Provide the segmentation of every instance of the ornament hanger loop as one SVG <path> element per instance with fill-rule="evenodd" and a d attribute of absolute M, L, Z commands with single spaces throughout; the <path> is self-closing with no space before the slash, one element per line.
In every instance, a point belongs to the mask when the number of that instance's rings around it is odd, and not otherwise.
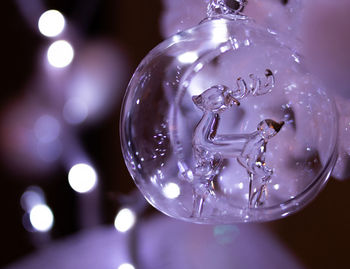
<path fill-rule="evenodd" d="M 210 19 L 210 17 L 214 17 L 220 15 L 236 15 L 243 11 L 244 7 L 246 6 L 248 1 L 246 0 L 210 0 L 207 9 L 207 15 Z"/>

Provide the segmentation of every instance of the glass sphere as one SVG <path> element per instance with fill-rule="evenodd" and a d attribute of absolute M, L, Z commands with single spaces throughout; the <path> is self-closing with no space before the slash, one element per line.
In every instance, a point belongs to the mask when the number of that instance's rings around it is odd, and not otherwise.
<path fill-rule="evenodd" d="M 334 103 L 318 83 L 306 70 L 301 58 L 272 33 L 243 16 L 236 15 L 229 17 L 222 16 L 206 20 L 196 27 L 175 35 L 161 43 L 146 56 L 135 72 L 129 84 L 123 106 L 120 127 L 122 148 L 126 164 L 136 184 L 150 204 L 169 216 L 196 223 L 225 223 L 266 221 L 286 216 L 302 207 L 313 199 L 329 177 L 336 158 L 337 116 Z"/>

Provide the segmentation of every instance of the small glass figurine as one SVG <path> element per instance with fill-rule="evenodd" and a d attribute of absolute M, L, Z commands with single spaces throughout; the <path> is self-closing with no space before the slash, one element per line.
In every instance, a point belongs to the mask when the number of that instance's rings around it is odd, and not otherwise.
<path fill-rule="evenodd" d="M 241 134 L 217 135 L 220 118 L 220 114 L 234 105 L 239 106 L 242 99 L 249 95 L 258 96 L 271 92 L 276 80 L 270 69 L 266 69 L 265 75 L 267 80 L 263 84 L 261 79 L 252 74 L 249 76 L 252 80 L 252 88 L 248 90 L 247 83 L 241 78 L 237 78 L 237 89 L 231 90 L 226 86 L 220 85 L 216 85 L 206 90 L 200 95 L 192 97 L 194 104 L 203 111 L 203 115 L 194 131 L 192 145 L 196 162 L 193 183 L 196 185 L 195 192 L 196 197 L 194 203 L 193 216 L 201 216 L 204 201 L 208 195 L 215 196 L 215 192 L 213 180 L 215 176 L 219 174 L 223 158 L 237 158 L 238 162 L 247 170 L 249 182 L 249 206 L 256 207 L 263 204 L 266 194 L 266 185 L 274 171 L 266 166 L 265 158 L 267 142 L 279 132 L 284 123 L 283 121 L 278 123 L 270 119 L 263 120 L 258 125 L 256 132 L 249 134 Z"/>

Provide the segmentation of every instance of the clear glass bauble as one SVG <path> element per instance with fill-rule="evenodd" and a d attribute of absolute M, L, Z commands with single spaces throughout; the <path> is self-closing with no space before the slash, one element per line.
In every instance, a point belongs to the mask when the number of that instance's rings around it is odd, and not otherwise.
<path fill-rule="evenodd" d="M 302 62 L 302 58 L 282 43 L 273 32 L 263 29 L 244 16 L 232 15 L 208 19 L 195 27 L 175 35 L 161 43 L 146 56 L 135 72 L 129 84 L 123 105 L 120 128 L 122 148 L 126 164 L 136 184 L 148 201 L 162 212 L 175 218 L 197 223 L 225 223 L 266 221 L 283 217 L 300 209 L 315 197 L 329 177 L 336 158 L 337 116 L 334 104 L 325 91 L 307 72 Z"/>

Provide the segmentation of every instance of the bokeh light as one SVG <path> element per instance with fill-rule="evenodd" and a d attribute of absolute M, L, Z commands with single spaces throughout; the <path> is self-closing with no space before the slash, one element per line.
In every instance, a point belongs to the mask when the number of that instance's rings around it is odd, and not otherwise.
<path fill-rule="evenodd" d="M 54 222 L 54 218 L 53 214 L 51 210 L 48 206 L 43 204 L 39 204 L 39 205 L 34 206 L 31 210 L 29 214 L 30 221 L 34 229 L 40 232 L 45 232 L 49 231 L 52 227 Z"/>
<path fill-rule="evenodd" d="M 68 41 L 64 40 L 58 40 L 51 44 L 47 52 L 47 58 L 50 65 L 57 68 L 62 68 L 68 66 L 72 61 L 74 57 L 74 50 L 72 46 Z"/>
<path fill-rule="evenodd" d="M 20 200 L 21 206 L 25 211 L 29 212 L 37 205 L 46 203 L 45 202 L 44 194 L 42 190 L 42 189 L 36 186 L 31 186 L 23 193 Z"/>
<path fill-rule="evenodd" d="M 48 37 L 54 37 L 59 35 L 64 30 L 65 26 L 65 19 L 64 17 L 59 11 L 55 10 L 48 10 L 41 15 L 38 22 L 38 27 L 41 34 Z"/>
<path fill-rule="evenodd" d="M 57 119 L 49 115 L 44 115 L 40 117 L 39 117 L 35 123 L 34 128 L 34 132 L 38 141 L 42 142 L 43 143 L 48 143 L 52 142 L 57 139 L 60 133 L 61 128 L 60 124 Z"/>
<path fill-rule="evenodd" d="M 170 199 L 174 199 L 178 197 L 179 197 L 180 193 L 180 187 L 175 183 L 168 183 L 164 186 L 163 190 L 163 194 L 166 198 Z"/>
<path fill-rule="evenodd" d="M 89 124 L 94 123 L 100 120 L 116 108 L 117 104 L 121 99 L 126 86 L 129 67 L 125 52 L 118 46 L 109 40 L 103 39 L 98 39 L 84 43 L 79 48 L 79 56 L 74 61 L 74 65 L 66 82 L 67 87 L 65 91 L 65 104 L 63 110 L 63 116 L 66 122 L 73 125 L 82 124 L 80 123 Z"/>
<path fill-rule="evenodd" d="M 136 220 L 136 216 L 135 212 L 128 208 L 123 208 L 125 209 L 120 210 L 117 215 L 115 219 L 114 224 L 115 228 L 120 232 L 124 232 L 122 233 L 129 231 L 135 224 Z"/>
<path fill-rule="evenodd" d="M 66 121 L 68 123 L 73 125 L 82 123 L 88 116 L 88 108 L 85 102 L 78 98 L 70 98 L 65 104 L 63 110 L 63 116 Z"/>
<path fill-rule="evenodd" d="M 43 161 L 47 163 L 50 163 L 58 160 L 61 155 L 62 151 L 62 146 L 61 142 L 59 138 L 61 131 L 61 125 L 59 121 L 54 117 L 47 114 L 43 114 L 35 121 L 33 130 L 36 138 L 36 152 L 38 157 Z"/>
<path fill-rule="evenodd" d="M 90 165 L 82 163 L 73 166 L 70 170 L 68 175 L 68 179 L 69 183 L 73 190 L 74 190 L 79 193 L 85 193 L 89 192 L 95 188 L 97 181 L 97 175 L 95 171 Z"/>
<path fill-rule="evenodd" d="M 60 140 L 56 140 L 48 143 L 43 143 L 39 141 L 36 145 L 36 153 L 38 158 L 47 164 L 48 163 L 53 163 L 59 160 L 62 154 L 63 150 L 63 146 L 61 141 Z"/>
<path fill-rule="evenodd" d="M 135 269 L 135 268 L 132 264 L 126 263 L 122 264 L 117 268 L 120 269 Z"/>

